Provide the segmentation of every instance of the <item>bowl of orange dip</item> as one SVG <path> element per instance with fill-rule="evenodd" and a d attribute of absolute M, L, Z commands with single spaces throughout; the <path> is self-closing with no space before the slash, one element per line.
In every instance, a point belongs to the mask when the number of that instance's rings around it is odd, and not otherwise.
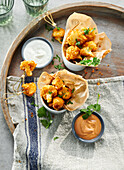
<path fill-rule="evenodd" d="M 100 139 L 104 132 L 104 128 L 105 128 L 103 119 L 102 118 L 97 112 L 93 112 L 87 119 L 83 119 L 82 117 L 83 113 L 80 113 L 75 116 L 72 123 L 72 131 L 75 137 L 79 140 L 86 143 L 91 143 L 95 142 Z"/>

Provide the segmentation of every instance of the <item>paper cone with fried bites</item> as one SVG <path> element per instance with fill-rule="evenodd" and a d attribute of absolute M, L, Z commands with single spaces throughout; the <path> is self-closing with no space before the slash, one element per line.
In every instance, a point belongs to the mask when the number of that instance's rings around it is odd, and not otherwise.
<path fill-rule="evenodd" d="M 44 85 L 46 85 L 51 84 L 52 80 L 57 77 L 58 77 L 62 80 L 64 81 L 64 85 L 68 87 L 72 90 L 74 89 L 74 91 L 71 98 L 69 100 L 65 102 L 64 107 L 66 109 L 69 111 L 73 111 L 75 110 L 84 104 L 87 99 L 89 95 L 88 85 L 87 81 L 80 76 L 72 73 L 66 70 L 61 70 L 63 71 L 59 71 L 52 75 L 49 75 L 47 72 L 43 72 L 39 78 L 38 82 L 38 86 L 40 90 L 41 90 Z M 68 101 L 72 101 L 68 103 L 70 103 L 71 104 L 67 104 L 68 102 Z"/>
<path fill-rule="evenodd" d="M 101 61 L 107 54 L 111 52 L 112 49 L 111 48 L 112 45 L 110 40 L 104 32 L 100 33 L 98 33 L 97 25 L 95 23 L 91 17 L 84 14 L 74 12 L 73 14 L 69 16 L 68 20 L 67 20 L 65 33 L 62 45 L 62 51 L 65 57 L 66 57 L 66 49 L 68 48 L 67 43 L 67 39 L 70 34 L 71 31 L 76 29 L 81 30 L 81 28 L 85 27 L 86 28 L 94 28 L 95 30 L 95 36 L 93 40 L 91 41 L 94 41 L 96 43 L 97 47 L 96 51 L 93 52 L 94 57 L 98 57 L 96 58 L 100 60 L 101 63 Z M 75 62 L 75 64 L 84 66 L 88 66 L 89 65 L 84 65 L 79 62 Z M 86 58 L 92 60 L 93 60 L 93 57 L 88 57 L 90 58 Z M 90 65 L 90 67 L 94 67 L 94 65 Z M 97 64 L 96 66 L 98 66 Z"/>

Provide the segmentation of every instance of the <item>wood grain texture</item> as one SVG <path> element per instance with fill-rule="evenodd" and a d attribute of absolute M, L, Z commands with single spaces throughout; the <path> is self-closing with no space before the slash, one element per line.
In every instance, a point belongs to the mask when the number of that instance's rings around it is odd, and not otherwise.
<path fill-rule="evenodd" d="M 88 79 L 100 78 L 117 76 L 124 75 L 124 60 L 123 58 L 124 50 L 123 46 L 124 42 L 124 9 L 120 7 L 113 5 L 104 3 L 96 2 L 84 2 L 82 3 L 76 3 L 68 5 L 65 5 L 59 8 L 54 9 L 50 11 L 52 14 L 58 26 L 65 28 L 66 21 L 69 15 L 75 12 L 79 12 L 84 13 L 91 16 L 95 21 L 97 25 L 99 32 L 105 32 L 112 42 L 112 47 L 113 51 L 104 59 L 99 67 L 99 70 L 92 73 L 92 68 L 86 68 L 85 71 L 76 72 L 76 74 L 79 74 Z M 54 50 L 54 55 L 58 54 L 61 58 L 61 45 L 57 42 L 51 42 L 51 36 L 52 32 L 47 32 L 44 27 L 45 23 L 43 19 L 43 14 L 34 19 L 18 36 L 11 46 L 8 52 L 3 65 L 1 73 L 1 85 L 0 89 L 2 109 L 7 123 L 10 129 L 13 134 L 15 127 L 12 122 L 9 112 L 8 107 L 2 98 L 3 95 L 6 91 L 6 77 L 9 75 L 18 76 L 22 75 L 22 72 L 19 68 L 20 62 L 22 61 L 21 52 L 21 48 L 25 41 L 31 37 L 43 37 L 47 39 L 52 43 Z M 42 71 L 48 71 L 49 73 L 57 71 L 52 64 L 50 64 L 43 69 L 36 69 L 32 75 L 38 77 Z M 55 65 L 59 63 L 55 60 Z M 108 64 L 110 65 L 108 68 Z M 84 73 L 87 72 L 87 74 Z"/>

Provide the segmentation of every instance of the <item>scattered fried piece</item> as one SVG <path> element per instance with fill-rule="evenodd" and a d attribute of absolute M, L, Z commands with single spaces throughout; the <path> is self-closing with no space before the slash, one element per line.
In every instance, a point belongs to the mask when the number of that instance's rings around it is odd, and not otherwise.
<path fill-rule="evenodd" d="M 33 83 L 27 83 L 22 85 L 22 89 L 24 94 L 28 96 L 32 96 L 36 91 L 36 87 L 35 83 L 31 82 Z"/>
<path fill-rule="evenodd" d="M 72 90 L 66 87 L 62 87 L 64 88 L 58 92 L 59 96 L 61 96 L 63 99 L 68 100 L 72 95 Z"/>
<path fill-rule="evenodd" d="M 27 76 L 32 76 L 32 72 L 35 68 L 37 64 L 33 61 L 29 61 L 23 60 L 25 61 L 21 62 L 20 67 L 20 69 L 26 72 Z"/>
<path fill-rule="evenodd" d="M 94 39 L 95 35 L 95 28 L 91 28 L 87 27 L 89 28 L 84 28 L 80 29 L 82 30 L 84 35 L 86 36 L 87 40 L 88 41 L 92 41 Z"/>
<path fill-rule="evenodd" d="M 60 41 L 58 42 L 62 44 L 63 36 L 64 38 L 65 30 L 62 28 L 57 29 L 59 28 L 55 28 L 53 31 L 52 36 L 58 41 Z"/>
<path fill-rule="evenodd" d="M 51 85 L 46 85 L 41 89 L 40 93 L 41 97 L 42 97 L 46 100 L 47 100 L 48 103 L 52 102 L 52 98 L 56 96 L 57 96 L 57 91 L 55 87 Z"/>
<path fill-rule="evenodd" d="M 59 90 L 63 88 L 63 84 L 64 85 L 62 80 L 58 77 L 57 77 L 52 81 L 52 85 L 54 85 L 57 90 Z"/>
<path fill-rule="evenodd" d="M 69 60 L 79 59 L 82 60 L 82 57 L 80 55 L 80 49 L 76 46 L 71 46 L 67 48 L 66 53 L 66 59 Z"/>
<path fill-rule="evenodd" d="M 90 48 L 89 47 L 85 47 L 80 50 L 80 55 L 87 57 L 94 57 L 94 56 Z"/>
<path fill-rule="evenodd" d="M 53 97 L 53 107 L 55 110 L 59 110 L 63 107 L 64 103 L 64 100 L 63 99 L 59 97 L 55 97 L 54 99 Z"/>
<path fill-rule="evenodd" d="M 88 48 L 92 51 L 96 51 L 97 49 L 96 43 L 93 41 L 88 41 L 90 42 L 87 42 L 82 46 L 86 47 L 90 47 Z"/>
<path fill-rule="evenodd" d="M 73 30 L 69 32 L 69 35 L 67 39 L 67 43 L 70 45 L 76 45 L 77 42 L 80 42 L 80 45 L 84 43 L 85 41 L 86 43 L 87 37 L 86 39 L 85 35 L 81 34 L 83 33 L 77 29 L 75 30 Z"/>

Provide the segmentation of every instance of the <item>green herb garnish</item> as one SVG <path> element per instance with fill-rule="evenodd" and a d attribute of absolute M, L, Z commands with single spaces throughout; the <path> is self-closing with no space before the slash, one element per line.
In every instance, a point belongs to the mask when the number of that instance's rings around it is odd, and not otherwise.
<path fill-rule="evenodd" d="M 90 32 L 91 33 L 97 28 L 93 28 Z"/>
<path fill-rule="evenodd" d="M 58 59 L 60 63 L 60 58 L 57 54 L 56 57 L 53 57 L 54 59 Z"/>
<path fill-rule="evenodd" d="M 56 27 L 59 32 L 60 28 L 61 27 Z"/>
<path fill-rule="evenodd" d="M 52 92 L 50 91 L 47 93 L 52 94 Z"/>
<path fill-rule="evenodd" d="M 43 107 L 42 107 L 38 109 L 38 117 L 40 118 L 44 118 L 46 119 L 41 119 L 40 121 L 42 124 L 46 129 L 49 128 L 50 125 L 52 124 L 53 120 L 52 121 L 51 116 L 49 112 L 47 113 L 45 108 Z"/>
<path fill-rule="evenodd" d="M 50 40 L 54 42 L 54 39 L 53 38 Z"/>
<path fill-rule="evenodd" d="M 46 24 L 45 25 L 45 29 L 49 31 L 53 30 L 54 29 Z"/>
<path fill-rule="evenodd" d="M 76 39 L 76 44 L 74 44 L 80 48 L 81 48 L 83 47 L 79 45 L 82 43 L 79 43 L 81 42 Z"/>
<path fill-rule="evenodd" d="M 93 104 L 90 105 L 86 108 L 88 109 L 81 109 L 80 111 L 84 113 L 86 113 L 82 115 L 82 117 L 84 120 L 88 118 L 94 111 L 100 111 L 101 109 L 100 103 L 99 105 L 98 103 L 100 95 L 98 93 L 97 103 L 93 105 Z"/>
<path fill-rule="evenodd" d="M 58 97 L 62 98 L 64 96 L 62 95 L 58 95 Z"/>
<path fill-rule="evenodd" d="M 74 103 L 70 101 L 66 104 L 69 105 L 67 104 L 72 104 Z"/>
<path fill-rule="evenodd" d="M 74 87 L 71 92 L 74 93 Z"/>
<path fill-rule="evenodd" d="M 52 59 L 52 65 L 54 65 L 54 61 Z"/>
<path fill-rule="evenodd" d="M 59 138 L 60 137 L 54 137 L 54 141 Z"/>
<path fill-rule="evenodd" d="M 61 63 L 58 65 L 54 65 L 54 68 L 59 69 L 57 70 L 64 69 L 64 67 L 60 66 L 63 64 Z"/>
<path fill-rule="evenodd" d="M 86 29 L 84 29 L 84 33 L 85 35 L 89 34 L 90 30 L 89 27 Z"/>
<path fill-rule="evenodd" d="M 96 57 L 94 57 L 93 60 L 90 60 L 84 59 L 80 61 L 81 64 L 88 65 L 88 66 L 93 65 L 95 66 L 100 64 L 100 59 L 99 59 Z"/>

